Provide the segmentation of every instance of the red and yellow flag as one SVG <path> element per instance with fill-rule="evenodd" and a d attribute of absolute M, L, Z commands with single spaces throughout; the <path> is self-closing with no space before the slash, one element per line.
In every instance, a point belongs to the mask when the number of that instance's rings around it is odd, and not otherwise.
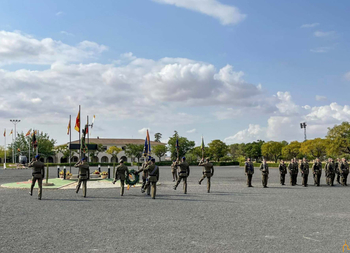
<path fill-rule="evenodd" d="M 13 129 L 11 129 L 11 131 L 9 135 L 12 135 L 13 133 Z"/>
<path fill-rule="evenodd" d="M 26 134 L 25 136 L 29 136 L 31 132 L 31 128 Z"/>
<path fill-rule="evenodd" d="M 76 119 L 76 123 L 74 129 L 79 132 L 80 132 L 80 111 L 79 111 Z"/>
<path fill-rule="evenodd" d="M 4 129 L 4 137 L 6 137 L 6 129 Z"/>
<path fill-rule="evenodd" d="M 69 135 L 71 127 L 71 120 L 69 120 L 69 123 L 67 129 L 67 135 Z"/>

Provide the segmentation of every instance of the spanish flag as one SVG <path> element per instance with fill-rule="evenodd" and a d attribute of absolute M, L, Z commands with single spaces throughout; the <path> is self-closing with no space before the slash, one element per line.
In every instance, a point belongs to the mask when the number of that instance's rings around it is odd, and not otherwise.
<path fill-rule="evenodd" d="M 13 133 L 13 129 L 11 129 L 11 131 L 9 135 L 12 135 Z"/>
<path fill-rule="evenodd" d="M 79 110 L 76 120 L 75 128 L 74 129 L 79 132 L 80 132 L 80 112 Z"/>
<path fill-rule="evenodd" d="M 4 137 L 6 137 L 6 129 L 4 129 Z"/>
<path fill-rule="evenodd" d="M 69 135 L 71 127 L 71 120 L 69 120 L 69 123 L 67 129 L 67 135 Z"/>
<path fill-rule="evenodd" d="M 31 132 L 31 128 L 26 134 L 25 136 L 29 136 Z"/>

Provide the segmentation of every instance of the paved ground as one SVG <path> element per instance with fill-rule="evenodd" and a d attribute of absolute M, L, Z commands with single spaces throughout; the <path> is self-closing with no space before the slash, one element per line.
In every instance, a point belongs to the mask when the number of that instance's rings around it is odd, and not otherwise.
<path fill-rule="evenodd" d="M 350 243 L 350 234 L 349 187 L 327 187 L 322 175 L 322 187 L 280 186 L 277 171 L 271 168 L 269 188 L 262 189 L 259 172 L 254 177 L 253 188 L 247 188 L 242 167 L 218 167 L 213 178 L 212 193 L 206 194 L 206 184 L 199 186 L 197 182 L 202 173 L 200 167 L 192 167 L 187 195 L 181 194 L 181 188 L 174 191 L 169 167 L 162 167 L 160 179 L 162 184 L 157 189 L 157 199 L 153 200 L 141 193 L 139 188 L 131 188 L 124 197 L 119 197 L 119 189 L 88 189 L 88 197 L 84 199 L 81 193 L 75 194 L 74 190 L 44 190 L 43 200 L 38 201 L 35 196 L 29 197 L 28 190 L 0 188 L 0 252 L 256 252 L 342 252 L 342 247 L 346 239 Z M 0 184 L 17 181 L 26 181 L 30 176 L 30 170 L 0 170 Z M 52 167 L 52 177 L 58 172 Z"/>

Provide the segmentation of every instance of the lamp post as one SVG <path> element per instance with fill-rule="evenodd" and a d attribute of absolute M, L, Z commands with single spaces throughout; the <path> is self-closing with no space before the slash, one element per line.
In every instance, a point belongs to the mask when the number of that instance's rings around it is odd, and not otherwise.
<path fill-rule="evenodd" d="M 306 129 L 307 125 L 306 122 L 302 122 L 304 123 L 300 123 L 301 130 L 302 129 L 304 129 L 304 141 L 308 140 L 307 139 L 306 134 Z"/>
<path fill-rule="evenodd" d="M 16 131 L 16 125 L 21 121 L 17 119 L 10 119 L 10 123 L 11 121 L 14 125 L 14 130 L 15 138 L 14 142 L 16 142 L 16 136 L 17 138 L 16 134 L 17 136 Z M 12 149 L 13 153 L 13 163 L 16 163 L 16 150 L 14 146 L 14 144 Z"/>

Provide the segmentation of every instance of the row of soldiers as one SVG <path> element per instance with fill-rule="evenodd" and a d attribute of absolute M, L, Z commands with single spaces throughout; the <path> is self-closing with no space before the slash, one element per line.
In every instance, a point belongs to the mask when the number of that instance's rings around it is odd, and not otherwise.
<path fill-rule="evenodd" d="M 299 170 L 302 178 L 302 185 L 307 188 L 308 184 L 308 178 L 310 171 L 309 166 L 309 162 L 304 158 L 298 162 L 294 157 L 287 166 L 283 160 L 281 160 L 278 168 L 280 173 L 280 184 L 285 186 L 285 176 L 289 171 L 290 177 L 290 185 L 294 186 L 297 185 L 297 179 Z M 327 185 L 334 186 L 335 176 L 338 183 L 344 186 L 347 186 L 347 179 L 349 172 L 349 166 L 345 158 L 340 159 L 338 158 L 336 162 L 331 158 L 329 158 L 326 163 L 324 167 Z M 314 185 L 320 186 L 320 181 L 322 173 L 322 164 L 318 157 L 314 162 L 312 166 L 312 173 L 314 180 Z M 248 187 L 253 187 L 251 183 L 254 172 L 254 166 L 249 157 L 245 164 L 245 173 L 247 177 L 247 183 Z M 267 188 L 268 177 L 269 173 L 269 166 L 264 158 L 262 163 L 260 166 L 260 170 L 262 173 L 262 184 L 264 188 Z"/>

